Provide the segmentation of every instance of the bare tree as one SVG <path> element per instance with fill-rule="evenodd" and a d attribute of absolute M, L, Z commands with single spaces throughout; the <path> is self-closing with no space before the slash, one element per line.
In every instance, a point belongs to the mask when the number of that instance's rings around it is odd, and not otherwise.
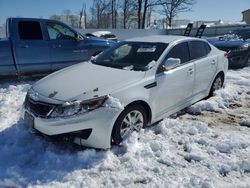
<path fill-rule="evenodd" d="M 128 28 L 129 26 L 128 27 L 129 22 L 133 21 L 132 20 L 131 17 L 135 15 L 135 11 L 134 4 L 133 0 L 123 0 L 123 1 L 120 6 L 121 10 L 122 18 L 122 24 L 124 29 Z"/>
<path fill-rule="evenodd" d="M 63 11 L 63 15 L 65 15 L 65 20 L 68 24 L 70 22 L 69 18 L 70 20 L 71 11 L 68 9 L 67 9 Z"/>
<path fill-rule="evenodd" d="M 141 14 L 142 10 L 143 0 L 137 0 L 137 13 L 138 25 L 138 29 L 142 28 L 141 27 Z"/>
<path fill-rule="evenodd" d="M 94 0 L 93 2 L 93 6 L 91 7 L 91 11 L 92 17 L 90 26 L 95 24 L 97 28 L 102 28 L 109 27 L 110 25 L 110 11 L 111 13 L 110 6 L 111 6 L 110 1 L 106 0 Z"/>
<path fill-rule="evenodd" d="M 65 10 L 61 15 L 57 15 L 55 14 L 50 16 L 50 18 L 56 20 L 64 22 L 72 26 L 73 27 L 77 28 L 79 26 L 78 23 L 78 19 L 79 19 L 78 15 L 71 14 L 71 11 L 69 10 Z"/>
<path fill-rule="evenodd" d="M 111 14 L 112 24 L 112 28 L 116 28 L 117 24 L 117 10 L 118 8 L 117 4 L 117 0 L 111 0 Z"/>
<path fill-rule="evenodd" d="M 146 24 L 147 19 L 146 21 L 148 10 L 150 8 L 151 8 L 150 13 L 152 12 L 152 7 L 156 6 L 157 5 L 162 5 L 162 4 L 161 0 L 138 0 L 137 3 L 136 7 L 137 7 L 138 26 L 139 30 L 140 28 L 144 29 Z"/>
<path fill-rule="evenodd" d="M 61 16 L 54 14 L 50 16 L 50 19 L 57 20 L 61 21 L 59 20 L 61 20 Z"/>
<path fill-rule="evenodd" d="M 191 11 L 192 6 L 197 2 L 194 0 L 161 0 L 161 3 L 163 11 L 161 11 L 165 14 L 167 23 L 170 28 L 172 26 L 172 22 L 174 18 L 178 15 L 178 13 L 184 12 Z"/>

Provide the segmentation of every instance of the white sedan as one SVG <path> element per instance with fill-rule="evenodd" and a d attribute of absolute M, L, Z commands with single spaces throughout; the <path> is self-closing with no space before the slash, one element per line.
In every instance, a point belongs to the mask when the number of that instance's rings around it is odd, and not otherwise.
<path fill-rule="evenodd" d="M 112 33 L 109 31 L 95 31 L 97 32 L 93 32 L 92 35 L 94 35 L 94 36 L 103 38 L 111 40 L 117 42 L 118 40 L 116 36 Z"/>
<path fill-rule="evenodd" d="M 110 148 L 112 143 L 119 144 L 130 135 L 133 130 L 137 131 L 174 113 L 204 98 L 212 95 L 215 90 L 220 89 L 223 85 L 228 65 L 228 61 L 224 52 L 219 50 L 204 40 L 196 38 L 177 36 L 164 36 L 150 36 L 132 39 L 118 43 L 113 47 L 105 51 L 97 57 L 88 62 L 84 62 L 64 69 L 50 75 L 35 83 L 28 92 L 24 104 L 24 119 L 26 124 L 43 135 L 66 138 L 74 142 L 85 146 L 105 149 Z"/>

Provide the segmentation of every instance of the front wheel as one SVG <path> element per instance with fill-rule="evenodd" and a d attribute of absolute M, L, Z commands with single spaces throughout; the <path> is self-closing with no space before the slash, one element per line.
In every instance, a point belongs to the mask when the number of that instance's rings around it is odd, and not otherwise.
<path fill-rule="evenodd" d="M 114 143 L 118 145 L 119 144 L 124 140 L 134 131 L 140 131 L 141 129 L 142 128 L 146 126 L 147 118 L 145 109 L 140 105 L 133 105 L 128 107 L 127 107 L 120 115 L 117 119 L 114 125 L 112 133 L 112 138 Z"/>

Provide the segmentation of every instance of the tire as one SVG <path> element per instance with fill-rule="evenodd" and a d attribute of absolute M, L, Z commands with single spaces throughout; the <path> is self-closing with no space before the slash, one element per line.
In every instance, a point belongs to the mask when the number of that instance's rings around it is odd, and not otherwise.
<path fill-rule="evenodd" d="M 112 132 L 112 140 L 114 144 L 118 145 L 124 140 L 134 131 L 138 131 L 142 128 L 146 126 L 147 122 L 147 117 L 145 109 L 140 105 L 132 105 L 128 107 L 120 114 L 115 123 Z"/>
<path fill-rule="evenodd" d="M 224 79 L 223 75 L 222 74 L 218 74 L 214 80 L 210 90 L 209 94 L 208 98 L 209 97 L 213 96 L 215 91 L 221 89 L 223 85 Z"/>

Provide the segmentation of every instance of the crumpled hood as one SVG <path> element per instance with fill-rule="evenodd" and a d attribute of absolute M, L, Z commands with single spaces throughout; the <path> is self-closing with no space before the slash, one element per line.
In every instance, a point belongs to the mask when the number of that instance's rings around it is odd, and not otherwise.
<path fill-rule="evenodd" d="M 83 100 L 91 99 L 95 97 L 107 95 L 111 94 L 115 90 L 121 88 L 125 86 L 133 83 L 143 78 L 146 72 L 124 70 L 107 67 L 93 64 L 89 62 L 84 62 L 61 70 L 54 73 L 42 79 L 37 82 L 32 86 L 33 90 L 44 97 L 45 97 L 62 101 Z"/>

